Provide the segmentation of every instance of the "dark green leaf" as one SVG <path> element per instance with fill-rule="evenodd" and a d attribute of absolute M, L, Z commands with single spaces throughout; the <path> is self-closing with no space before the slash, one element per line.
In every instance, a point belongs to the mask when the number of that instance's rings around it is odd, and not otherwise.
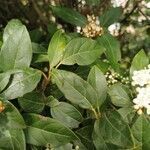
<path fill-rule="evenodd" d="M 47 54 L 47 50 L 43 45 L 36 43 L 32 42 L 32 47 L 33 53 L 40 54 Z"/>
<path fill-rule="evenodd" d="M 115 150 L 119 148 L 120 146 L 120 149 L 128 149 L 132 148 L 133 144 L 131 133 L 131 132 L 128 126 L 123 120 L 119 114 L 120 113 L 115 112 L 111 112 L 108 114 L 104 114 L 104 116 L 95 122 L 94 130 L 93 134 L 93 138 L 96 149 L 99 150 L 103 149 L 107 150 L 111 150 L 111 149 Z"/>
<path fill-rule="evenodd" d="M 130 93 L 128 89 L 126 89 L 128 88 L 120 84 L 115 84 L 110 87 L 108 92 L 110 96 L 112 102 L 115 106 L 124 107 L 132 106 L 132 104 L 129 94 Z"/>
<path fill-rule="evenodd" d="M 81 113 L 73 106 L 70 104 L 64 102 L 60 102 L 59 104 L 51 108 L 51 113 L 52 117 L 58 120 L 67 126 L 71 128 L 77 128 L 81 122 L 83 118 L 82 117 Z"/>
<path fill-rule="evenodd" d="M 135 147 L 139 147 L 137 148 L 144 150 L 148 150 L 150 147 L 150 137 L 149 132 L 150 134 L 149 130 L 150 132 L 150 120 L 149 116 L 147 116 L 143 114 L 144 115 L 139 116 L 135 123 L 134 124 L 132 128 L 132 132 L 136 140 L 135 145 Z"/>
<path fill-rule="evenodd" d="M 107 83 L 104 75 L 98 67 L 94 66 L 93 66 L 88 76 L 88 81 L 96 91 L 98 96 L 97 106 L 98 105 L 100 107 L 102 105 L 106 98 L 107 92 Z"/>
<path fill-rule="evenodd" d="M 25 120 L 28 126 L 26 130 L 25 131 L 27 143 L 39 146 L 46 146 L 46 144 L 51 144 L 52 147 L 57 147 L 68 143 L 74 140 L 76 140 L 78 139 L 76 135 L 68 128 L 62 124 L 58 121 L 54 119 L 38 115 L 34 114 L 24 114 Z"/>
<path fill-rule="evenodd" d="M 33 62 L 35 63 L 48 62 L 49 62 L 49 58 L 47 54 L 35 54 L 33 58 Z"/>
<path fill-rule="evenodd" d="M 21 115 L 15 106 L 8 101 L 5 101 L 4 104 L 5 108 L 3 112 L 1 113 L 0 114 L 0 120 L 1 126 L 3 126 L 11 128 L 18 128 L 16 129 L 21 128 L 25 128 L 25 123 Z"/>
<path fill-rule="evenodd" d="M 136 114 L 134 108 L 132 107 L 123 107 L 125 108 L 121 108 L 117 110 L 118 112 L 122 117 L 125 122 L 129 124 L 133 122 L 132 121 Z"/>
<path fill-rule="evenodd" d="M 119 66 L 118 61 L 122 60 L 121 59 L 120 44 L 119 43 L 113 36 L 107 33 L 105 34 L 104 34 L 101 36 L 97 38 L 98 43 L 104 47 L 105 47 L 106 51 L 105 52 L 107 58 L 112 66 L 115 70 L 118 70 L 118 64 Z"/>
<path fill-rule="evenodd" d="M 88 65 L 92 63 L 104 52 L 104 48 L 100 46 L 97 42 L 91 39 L 87 38 L 76 38 L 72 40 L 67 44 L 64 54 L 64 55 L 62 59 L 62 62 L 60 63 L 67 65 L 72 65 L 76 63 L 79 65 Z"/>
<path fill-rule="evenodd" d="M 85 26 L 87 21 L 85 17 L 76 11 L 75 11 L 72 9 L 60 6 L 51 6 L 52 10 L 54 14 L 62 19 L 67 22 L 74 25 L 79 26 Z"/>
<path fill-rule="evenodd" d="M 114 7 L 116 8 L 113 7 L 111 8 L 105 12 L 101 15 L 100 14 L 99 20 L 100 18 L 100 22 L 102 26 L 107 27 L 112 24 L 118 21 L 121 16 L 122 12 L 121 8 L 119 7 Z"/>
<path fill-rule="evenodd" d="M 94 147 L 92 139 L 93 126 L 92 125 L 88 125 L 84 127 L 83 127 L 76 131 L 77 135 L 80 137 L 81 141 L 88 149 L 93 150 L 94 150 Z"/>
<path fill-rule="evenodd" d="M 3 129 L 1 130 L 0 128 L 0 149 L 3 150 L 26 150 L 25 137 L 23 131 L 24 130 L 15 129 L 11 129 L 7 130 Z"/>
<path fill-rule="evenodd" d="M 95 65 L 104 73 L 106 73 L 107 72 L 110 65 L 108 62 L 105 62 L 99 59 L 97 59 L 94 63 L 93 65 Z"/>
<path fill-rule="evenodd" d="M 68 100 L 75 104 L 79 105 L 81 107 L 86 109 L 90 109 L 97 108 L 97 98 L 98 100 L 97 94 L 93 87 L 87 82 L 85 81 L 81 78 L 75 74 L 71 72 L 60 70 L 53 70 L 52 75 L 53 78 L 58 87 L 62 92 Z"/>
<path fill-rule="evenodd" d="M 42 94 L 37 92 L 33 92 L 26 94 L 22 97 L 18 99 L 18 101 L 20 105 L 23 109 L 24 111 L 29 112 L 36 113 L 40 113 L 44 108 L 44 102 L 45 100 Z"/>

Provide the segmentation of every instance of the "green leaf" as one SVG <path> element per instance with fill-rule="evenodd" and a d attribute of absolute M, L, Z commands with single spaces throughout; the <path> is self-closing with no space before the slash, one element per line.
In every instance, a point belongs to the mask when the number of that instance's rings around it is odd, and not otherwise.
<path fill-rule="evenodd" d="M 34 91 L 33 92 L 25 94 L 24 96 L 18 99 L 18 101 L 20 105 L 23 109 L 23 110 L 27 112 L 38 113 L 42 112 L 42 111 L 44 108 L 44 102 L 45 100 L 42 94 Z"/>
<path fill-rule="evenodd" d="M 53 36 L 50 42 L 48 49 L 48 54 L 50 66 L 52 68 L 57 65 L 60 61 L 63 55 L 64 50 L 66 45 L 66 39 L 64 35 L 61 30 L 58 30 Z"/>
<path fill-rule="evenodd" d="M 135 114 L 136 110 L 132 107 L 123 107 L 125 108 L 121 108 L 117 110 L 120 115 L 121 115 L 123 119 L 126 123 L 131 124 L 133 120 L 134 116 L 135 118 L 136 112 Z"/>
<path fill-rule="evenodd" d="M 138 52 L 133 59 L 130 70 L 130 74 L 132 77 L 133 71 L 134 71 L 143 69 L 148 66 L 149 62 L 149 58 L 148 57 L 145 53 L 144 50 L 142 50 Z"/>
<path fill-rule="evenodd" d="M 92 63 L 104 52 L 104 48 L 100 46 L 97 42 L 91 39 L 87 38 L 76 38 L 72 40 L 67 44 L 61 63 L 61 64 L 70 65 L 72 65 L 76 63 L 79 65 L 88 65 Z"/>
<path fill-rule="evenodd" d="M 32 49 L 33 53 L 38 54 L 47 54 L 47 49 L 41 44 L 36 43 L 32 42 Z"/>
<path fill-rule="evenodd" d="M 94 150 L 94 146 L 92 138 L 93 126 L 92 125 L 89 125 L 85 126 L 77 130 L 76 132 L 78 136 L 81 140 L 81 141 L 88 149 L 93 150 Z"/>
<path fill-rule="evenodd" d="M 112 67 L 116 70 L 118 70 L 118 69 L 119 66 L 118 61 L 122 60 L 121 59 L 120 44 L 119 43 L 113 36 L 107 33 L 105 34 L 104 34 L 101 36 L 97 38 L 98 43 L 103 46 L 106 50 L 105 52 L 106 56 L 110 63 Z"/>
<path fill-rule="evenodd" d="M 76 11 L 73 10 L 73 9 L 60 6 L 51 6 L 51 8 L 54 14 L 62 19 L 68 23 L 78 26 L 85 26 L 87 22 L 86 18 L 84 18 L 86 17 L 82 15 Z"/>
<path fill-rule="evenodd" d="M 39 146 L 46 146 L 46 144 L 51 144 L 52 147 L 57 147 L 68 143 L 74 140 L 76 140 L 78 139 L 76 135 L 68 128 L 62 124 L 58 121 L 54 119 L 38 115 L 34 114 L 25 114 L 24 116 L 27 126 L 28 126 L 26 130 L 25 129 L 26 139 L 28 144 L 31 144 Z"/>
<path fill-rule="evenodd" d="M 47 54 L 35 54 L 33 58 L 33 62 L 35 63 L 48 62 L 49 62 L 49 58 Z"/>
<path fill-rule="evenodd" d="M 132 127 L 132 131 L 133 135 L 134 136 L 136 140 L 135 145 L 135 147 L 138 147 L 139 149 L 146 150 L 150 148 L 150 138 L 149 134 L 150 128 L 150 120 L 149 116 L 147 116 L 143 114 L 144 115 L 139 116 L 138 119 L 137 119 Z"/>
<path fill-rule="evenodd" d="M 26 150 L 25 137 L 23 131 L 24 130 L 14 129 L 0 129 L 0 149 L 3 150 Z"/>
<path fill-rule="evenodd" d="M 0 112 L 0 120 L 1 126 L 3 126 L 11 128 L 17 128 L 15 129 L 21 128 L 25 128 L 26 126 L 24 121 L 20 113 L 16 107 L 8 101 L 5 101 L 4 103 L 3 101 L 5 109 L 4 110 L 1 114 Z"/>
<path fill-rule="evenodd" d="M 101 15 L 100 15 L 99 19 L 102 26 L 107 27 L 112 24 L 118 21 L 122 14 L 122 12 L 121 7 L 114 7 L 116 8 L 113 7 L 111 8 L 105 12 Z"/>
<path fill-rule="evenodd" d="M 21 97 L 25 94 L 30 92 L 34 90 L 36 87 L 41 78 L 41 72 L 37 70 L 31 68 L 27 68 L 25 69 L 16 71 L 16 72 L 13 77 L 11 84 L 10 83 L 9 87 L 0 95 L 6 99 L 10 99 L 8 100 L 14 99 L 20 97 Z"/>
<path fill-rule="evenodd" d="M 129 93 L 130 93 L 126 86 L 124 86 L 120 84 L 115 84 L 110 87 L 108 92 L 110 96 L 112 103 L 116 106 L 123 107 L 127 107 L 132 106 L 131 97 L 130 99 Z"/>
<path fill-rule="evenodd" d="M 10 78 L 10 74 L 6 72 L 7 73 L 1 73 L 0 76 L 0 92 L 6 87 L 8 83 Z"/>
<path fill-rule="evenodd" d="M 107 62 L 105 62 L 99 59 L 97 59 L 94 63 L 93 65 L 95 65 L 104 73 L 106 73 L 108 71 L 110 64 Z"/>
<path fill-rule="evenodd" d="M 25 67 L 29 67 L 32 57 L 32 47 L 30 38 L 26 28 L 24 25 L 22 25 L 19 23 L 14 26 L 14 22 L 9 22 L 8 26 L 6 26 L 6 30 L 4 36 L 4 40 L 0 53 L 0 69 L 4 71 L 6 71 L 12 69 L 20 69 Z"/>
<path fill-rule="evenodd" d="M 3 42 L 6 42 L 8 38 L 12 35 L 18 31 L 16 30 L 19 30 L 22 26 L 22 24 L 20 20 L 16 19 L 12 19 L 11 22 L 10 20 L 4 30 L 3 37 Z"/>
<path fill-rule="evenodd" d="M 87 79 L 88 81 L 96 91 L 98 96 L 97 106 L 98 105 L 100 107 L 102 105 L 106 98 L 107 92 L 107 83 L 104 75 L 98 67 L 95 66 L 94 65 L 90 71 L 89 76 L 88 74 L 88 79 Z"/>
<path fill-rule="evenodd" d="M 52 117 L 58 120 L 65 125 L 71 128 L 77 128 L 82 121 L 82 119 L 83 119 L 81 114 L 75 107 L 70 104 L 64 102 L 60 102 L 59 104 L 51 108 L 51 113 Z"/>
<path fill-rule="evenodd" d="M 52 74 L 52 78 L 53 78 L 58 87 L 62 92 L 68 100 L 75 104 L 76 104 L 85 109 L 88 109 L 92 110 L 93 108 L 97 108 L 97 98 L 98 100 L 97 94 L 93 87 L 87 82 L 75 74 L 71 72 L 60 70 L 53 70 Z"/>
<path fill-rule="evenodd" d="M 94 143 L 97 150 L 103 149 L 108 150 L 115 150 L 119 148 L 122 149 L 129 149 L 133 146 L 133 142 L 132 140 L 130 128 L 128 126 L 123 120 L 119 114 L 119 113 L 115 112 L 111 112 L 108 114 L 104 114 L 100 120 L 96 120 L 94 127 L 93 138 Z"/>

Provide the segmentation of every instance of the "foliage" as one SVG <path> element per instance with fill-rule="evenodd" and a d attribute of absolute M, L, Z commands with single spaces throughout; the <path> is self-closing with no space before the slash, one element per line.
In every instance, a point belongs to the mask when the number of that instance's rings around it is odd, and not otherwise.
<path fill-rule="evenodd" d="M 124 64 L 121 57 L 122 51 L 120 41 L 108 32 L 108 26 L 118 21 L 121 17 L 121 7 L 112 7 L 101 16 L 98 17 L 98 26 L 102 26 L 103 32 L 92 38 L 83 36 L 84 26 L 88 24 L 89 20 L 82 13 L 65 6 L 50 6 L 50 8 L 56 16 L 73 27 L 80 27 L 81 33 L 73 32 L 65 32 L 61 29 L 57 30 L 54 26 L 48 26 L 52 36 L 47 38 L 43 44 L 38 37 L 39 31 L 34 32 L 29 32 L 23 24 L 17 19 L 10 20 L 4 29 L 1 42 L 0 59 L 0 149 L 5 150 L 24 150 L 28 149 L 35 150 L 45 149 L 58 150 L 121 150 L 129 149 L 136 150 L 148 150 L 150 147 L 150 137 L 149 133 L 150 127 L 150 117 L 146 112 L 145 108 L 141 108 L 142 114 L 135 109 L 133 100 L 137 94 L 135 88 L 131 85 L 133 72 L 139 70 L 146 68 L 149 64 L 150 58 L 146 51 L 142 49 L 136 54 L 131 63 L 131 67 L 122 67 Z M 87 4 L 93 7 L 102 2 L 99 0 L 86 0 Z M 92 20 L 96 21 L 94 16 Z"/>

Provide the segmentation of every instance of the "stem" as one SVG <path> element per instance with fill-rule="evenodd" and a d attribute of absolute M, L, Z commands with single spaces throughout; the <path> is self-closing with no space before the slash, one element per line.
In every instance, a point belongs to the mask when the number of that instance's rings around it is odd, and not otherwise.
<path fill-rule="evenodd" d="M 99 116 L 95 109 L 92 107 L 92 110 L 94 114 L 96 119 L 99 119 Z"/>
<path fill-rule="evenodd" d="M 49 82 L 49 77 L 47 77 L 45 73 L 40 70 L 39 70 L 42 74 L 44 78 L 42 82 L 42 91 L 44 92 Z"/>
<path fill-rule="evenodd" d="M 39 70 L 42 74 L 46 81 L 47 80 L 48 80 L 47 76 L 46 75 L 43 71 Z"/>
<path fill-rule="evenodd" d="M 61 64 L 61 62 L 59 62 L 56 66 L 55 68 L 57 69 Z"/>
<path fill-rule="evenodd" d="M 99 107 L 97 107 L 98 114 L 99 118 L 101 115 Z"/>

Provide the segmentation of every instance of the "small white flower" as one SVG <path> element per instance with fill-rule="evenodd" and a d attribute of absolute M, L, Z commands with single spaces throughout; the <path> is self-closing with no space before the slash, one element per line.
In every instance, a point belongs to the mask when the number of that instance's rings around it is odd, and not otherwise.
<path fill-rule="evenodd" d="M 119 31 L 121 27 L 120 23 L 115 23 L 111 25 L 108 27 L 108 29 L 110 33 L 111 34 L 115 36 L 118 36 L 119 35 Z"/>

